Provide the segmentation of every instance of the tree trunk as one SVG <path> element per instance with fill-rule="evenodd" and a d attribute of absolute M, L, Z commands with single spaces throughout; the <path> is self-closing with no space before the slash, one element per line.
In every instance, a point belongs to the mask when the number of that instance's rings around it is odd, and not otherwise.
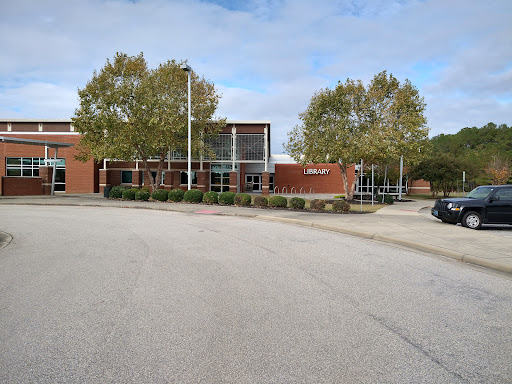
<path fill-rule="evenodd" d="M 353 200 L 354 192 L 355 188 L 355 184 L 358 177 L 358 173 L 355 173 L 354 178 L 350 186 L 350 188 L 348 184 L 347 165 L 340 162 L 338 162 L 338 166 L 339 166 L 345 191 L 345 200 Z"/>

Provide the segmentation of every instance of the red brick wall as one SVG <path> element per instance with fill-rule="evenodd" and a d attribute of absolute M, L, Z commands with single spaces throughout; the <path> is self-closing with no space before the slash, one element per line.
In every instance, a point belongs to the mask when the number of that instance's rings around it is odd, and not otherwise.
<path fill-rule="evenodd" d="M 311 191 L 315 193 L 322 193 L 341 194 L 345 193 L 342 178 L 338 164 L 326 164 L 308 165 L 304 168 L 299 164 L 276 164 L 275 167 L 274 185 L 279 188 L 279 193 L 282 193 L 284 186 L 289 194 L 294 187 L 294 193 L 300 193 L 302 187 L 307 194 Z M 330 170 L 328 174 L 304 174 L 304 169 L 315 169 L 319 170 L 326 169 Z M 355 170 L 355 166 L 351 166 L 348 170 L 348 177 L 349 187 L 354 177 Z"/>
<path fill-rule="evenodd" d="M 65 158 L 66 164 L 66 193 L 90 193 L 97 192 L 98 168 L 92 160 L 83 163 L 74 159 L 74 155 L 78 153 L 75 146 L 67 148 L 59 148 L 57 156 Z M 4 143 L 0 143 L 0 176 L 5 175 L 6 157 L 45 157 L 45 146 L 25 145 Z M 62 142 L 76 144 L 79 142 L 80 136 L 76 134 L 63 135 L 41 134 L 18 133 L 14 134 L 3 134 L 7 137 L 14 137 L 45 141 Z M 37 129 L 38 124 L 24 124 L 27 126 Z M 49 149 L 49 156 L 54 157 L 54 149 Z"/>
<path fill-rule="evenodd" d="M 41 195 L 43 192 L 42 183 L 42 179 L 39 177 L 9 177 L 5 176 L 0 179 L 2 179 L 1 188 L 2 196 L 13 196 L 36 195 Z"/>

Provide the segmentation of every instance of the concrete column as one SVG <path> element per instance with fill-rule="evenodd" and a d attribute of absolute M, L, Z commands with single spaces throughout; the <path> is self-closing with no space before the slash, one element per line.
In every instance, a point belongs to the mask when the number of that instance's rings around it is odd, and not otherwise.
<path fill-rule="evenodd" d="M 269 195 L 270 173 L 268 172 L 262 172 L 262 195 L 267 196 Z"/>

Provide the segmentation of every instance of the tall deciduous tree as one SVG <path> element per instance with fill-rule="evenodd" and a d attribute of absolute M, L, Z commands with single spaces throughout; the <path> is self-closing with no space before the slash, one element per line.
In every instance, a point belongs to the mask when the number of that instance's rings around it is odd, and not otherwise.
<path fill-rule="evenodd" d="M 311 100 L 307 110 L 299 115 L 302 124 L 296 126 L 288 135 L 288 141 L 285 150 L 300 164 L 329 162 L 338 163 L 343 181 L 347 200 L 353 198 L 355 183 L 358 177 L 357 172 L 352 183 L 348 185 L 347 169 L 362 158 L 366 164 L 378 164 L 385 165 L 398 160 L 402 154 L 411 163 L 420 158 L 420 150 L 428 141 L 428 130 L 424 116 L 425 104 L 415 87 L 407 80 L 402 84 L 395 78 L 384 71 L 375 76 L 366 89 L 360 80 L 356 81 L 349 79 L 344 83 L 339 82 L 333 90 L 327 88 L 316 93 Z"/>
<path fill-rule="evenodd" d="M 188 143 L 188 75 L 179 67 L 183 62 L 168 61 L 153 69 L 149 69 L 142 53 L 137 56 L 130 56 L 118 52 L 112 61 L 108 60 L 104 67 L 98 72 L 94 71 L 92 79 L 78 93 L 80 104 L 72 120 L 76 131 L 82 134 L 79 146 L 79 159 L 86 160 L 92 157 L 98 161 L 106 158 L 128 161 L 141 160 L 151 182 L 152 189 L 158 189 L 166 154 L 174 150 L 186 153 Z M 215 119 L 214 115 L 220 98 L 213 84 L 191 72 L 192 150 L 196 158 L 205 149 L 201 142 L 209 136 L 215 135 L 225 123 L 225 119 Z M 156 157 L 159 161 L 156 176 L 152 176 L 149 160 Z"/>

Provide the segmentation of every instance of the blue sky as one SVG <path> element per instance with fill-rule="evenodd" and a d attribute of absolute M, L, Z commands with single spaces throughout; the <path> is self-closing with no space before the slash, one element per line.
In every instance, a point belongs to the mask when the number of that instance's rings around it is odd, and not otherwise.
<path fill-rule="evenodd" d="M 133 55 L 143 52 L 150 65 L 155 66 L 169 59 L 186 59 L 196 72 L 214 82 L 222 95 L 218 115 L 233 120 L 270 120 L 272 124 L 272 153 L 280 153 L 288 132 L 298 123 L 298 114 L 305 110 L 314 92 L 350 78 L 368 83 L 376 73 L 386 70 L 402 81 L 407 78 L 417 87 L 427 103 L 426 115 L 432 135 L 454 133 L 467 126 L 482 126 L 489 122 L 512 124 L 512 2 L 508 0 L 404 0 L 396 1 L 374 0 L 275 0 L 200 0 L 178 1 L 161 0 L 103 1 L 54 0 L 40 1 L 19 0 L 0 4 L 0 118 L 66 119 L 72 116 L 77 105 L 77 88 L 82 88 L 93 73 L 118 51 Z"/>

